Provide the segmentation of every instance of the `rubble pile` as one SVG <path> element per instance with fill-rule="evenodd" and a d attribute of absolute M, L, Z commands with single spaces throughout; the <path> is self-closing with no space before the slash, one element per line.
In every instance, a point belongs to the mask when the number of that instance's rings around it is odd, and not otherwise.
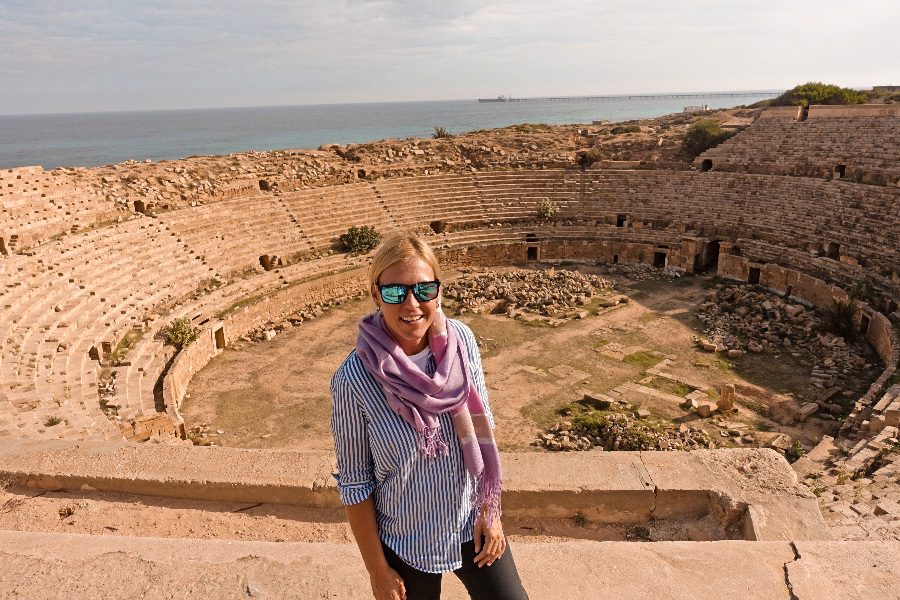
<path fill-rule="evenodd" d="M 514 318 L 524 310 L 549 317 L 586 316 L 586 314 L 573 314 L 572 311 L 589 303 L 595 294 L 612 288 L 611 282 L 600 277 L 573 271 L 550 269 L 546 270 L 524 270 L 508 272 L 493 272 L 461 278 L 446 285 L 443 292 L 444 297 L 454 301 L 459 312 L 478 312 L 491 303 L 493 312 L 503 313 Z"/>
<path fill-rule="evenodd" d="M 359 297 L 364 294 L 339 297 L 320 302 L 313 303 L 301 306 L 297 311 L 281 320 L 275 321 L 268 321 L 249 331 L 239 338 L 239 342 L 271 341 L 280 333 L 300 325 L 306 321 L 310 321 L 323 316 L 328 310 L 338 307 L 351 300 Z M 232 349 L 239 349 L 243 346 L 239 343 L 234 345 Z"/>
<path fill-rule="evenodd" d="M 703 347 L 736 357 L 747 351 L 754 353 L 789 353 L 797 357 L 810 359 L 812 363 L 811 384 L 820 389 L 839 387 L 857 387 L 859 382 L 868 380 L 862 372 L 873 367 L 866 357 L 866 350 L 862 343 L 847 340 L 826 331 L 824 321 L 813 309 L 751 286 L 726 285 L 710 292 L 696 312 L 703 325 L 703 332 L 712 342 L 700 342 Z"/>
<path fill-rule="evenodd" d="M 657 424 L 649 422 L 636 412 L 627 412 L 621 405 L 616 412 L 590 412 L 576 417 L 571 421 L 564 421 L 555 425 L 535 439 L 534 445 L 555 451 L 589 450 L 595 448 L 611 451 L 661 450 L 666 451 L 716 448 L 716 443 L 703 429 L 682 424 L 677 428 L 663 428 Z"/>
<path fill-rule="evenodd" d="M 619 274 L 636 281 L 653 280 L 673 280 L 679 278 L 680 274 L 672 269 L 668 268 L 661 268 L 642 263 L 628 264 L 619 263 L 619 264 L 610 265 L 606 271 L 611 274 Z"/>
<path fill-rule="evenodd" d="M 792 465 L 801 480 L 816 496 L 826 522 L 837 539 L 852 540 L 900 539 L 900 452 L 900 438 L 896 427 L 888 427 L 871 439 L 858 441 L 854 447 L 844 447 L 827 435 L 817 446 Z"/>

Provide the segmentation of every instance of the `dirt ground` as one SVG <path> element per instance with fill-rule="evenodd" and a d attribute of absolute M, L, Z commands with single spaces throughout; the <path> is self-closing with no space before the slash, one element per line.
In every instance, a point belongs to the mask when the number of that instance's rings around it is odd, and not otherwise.
<path fill-rule="evenodd" d="M 668 371 L 716 389 L 726 383 L 734 383 L 738 392 L 738 414 L 729 416 L 728 423 L 743 423 L 750 432 L 758 432 L 761 446 L 779 431 L 812 446 L 832 424 L 812 418 L 800 428 L 782 425 L 764 416 L 770 406 L 789 400 L 788 394 L 813 397 L 816 391 L 808 386 L 809 366 L 788 355 L 749 355 L 728 361 L 698 349 L 694 343 L 699 324 L 692 312 L 714 281 L 708 277 L 691 276 L 672 281 L 634 281 L 618 278 L 612 295 L 627 295 L 630 301 L 554 327 L 524 323 L 498 314 L 466 314 L 458 317 L 473 329 L 480 341 L 491 406 L 496 418 L 498 443 L 502 451 L 537 450 L 532 444 L 540 432 L 560 419 L 559 409 L 592 391 L 605 393 L 619 385 L 645 379 L 647 364 L 618 357 L 609 348 L 622 348 L 621 354 L 650 353 L 659 361 L 666 357 L 676 362 Z M 354 346 L 357 320 L 372 308 L 370 299 L 359 299 L 286 331 L 270 341 L 241 343 L 224 351 L 194 378 L 181 410 L 188 428 L 207 426 L 209 443 L 231 447 L 329 450 L 333 448 L 329 424 L 331 401 L 328 384 L 333 373 Z M 720 423 L 686 412 L 677 402 L 639 395 L 628 399 L 636 406 L 648 409 L 654 417 L 707 429 L 723 447 L 742 443 L 729 438 Z M 655 380 L 656 387 L 665 388 L 671 382 Z"/>

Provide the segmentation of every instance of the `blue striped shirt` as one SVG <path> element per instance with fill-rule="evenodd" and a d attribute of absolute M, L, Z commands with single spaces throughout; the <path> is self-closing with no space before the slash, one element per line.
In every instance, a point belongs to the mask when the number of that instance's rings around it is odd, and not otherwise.
<path fill-rule="evenodd" d="M 331 427 L 334 438 L 338 471 L 336 475 L 341 501 L 345 504 L 357 504 L 373 494 L 379 535 L 382 541 L 407 563 L 420 571 L 438 573 L 462 567 L 461 544 L 472 539 L 475 508 L 471 501 L 472 483 L 467 473 L 459 443 L 449 413 L 439 415 L 441 434 L 449 447 L 449 454 L 426 459 L 417 452 L 417 435 L 413 427 L 390 409 L 380 384 L 365 368 L 354 349 L 330 381 L 333 404 Z M 492 427 L 494 423 L 490 410 L 479 351 L 472 331 L 463 323 L 448 318 L 466 348 L 474 383 L 483 401 Z M 435 362 L 432 356 L 428 363 L 428 374 L 434 374 Z"/>

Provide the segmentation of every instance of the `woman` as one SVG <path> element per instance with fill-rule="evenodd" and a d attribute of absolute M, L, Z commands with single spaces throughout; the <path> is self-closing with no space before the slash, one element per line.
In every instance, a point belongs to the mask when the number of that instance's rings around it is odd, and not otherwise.
<path fill-rule="evenodd" d="M 440 309 L 439 264 L 428 244 L 415 236 L 389 238 L 376 251 L 369 270 L 370 290 L 377 310 L 360 321 L 357 344 L 330 382 L 333 399 L 332 429 L 336 449 L 339 492 L 377 600 L 414 600 L 440 598 L 441 573 L 452 570 L 463 582 L 473 599 L 527 599 L 500 523 L 500 465 L 478 348 L 471 330 L 461 322 L 447 319 Z"/>

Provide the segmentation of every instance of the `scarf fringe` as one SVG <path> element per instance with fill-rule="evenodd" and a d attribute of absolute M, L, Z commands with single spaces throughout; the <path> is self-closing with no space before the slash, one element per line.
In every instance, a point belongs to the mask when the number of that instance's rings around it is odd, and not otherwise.
<path fill-rule="evenodd" d="M 495 520 L 499 520 L 502 514 L 501 503 L 501 481 L 498 479 L 488 479 L 484 477 L 484 471 L 477 478 L 473 486 L 471 500 L 474 506 L 478 507 L 475 518 L 476 523 L 483 513 L 486 527 L 490 527 Z"/>
<path fill-rule="evenodd" d="M 435 458 L 441 455 L 448 454 L 449 448 L 440 435 L 440 427 L 426 427 L 420 434 L 418 438 L 418 450 L 421 455 L 427 458 Z"/>

